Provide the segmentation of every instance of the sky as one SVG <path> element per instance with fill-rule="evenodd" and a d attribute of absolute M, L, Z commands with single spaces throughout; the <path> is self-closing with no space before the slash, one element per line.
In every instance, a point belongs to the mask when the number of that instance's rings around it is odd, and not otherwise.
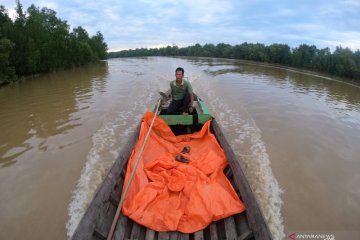
<path fill-rule="evenodd" d="M 25 10 L 32 4 L 39 8 L 46 7 L 56 11 L 58 18 L 67 21 L 71 29 L 78 26 L 83 26 L 92 37 L 98 30 L 102 33 L 110 51 L 115 51 L 127 49 L 163 47 L 169 45 L 184 47 L 198 43 L 202 45 L 209 43 L 215 44 L 224 43 L 234 45 L 246 42 L 251 43 L 261 43 L 268 45 L 275 43 L 286 44 L 293 48 L 297 47 L 301 44 L 315 45 L 319 49 L 327 47 L 334 51 L 337 46 L 348 47 L 354 51 L 360 49 L 360 0 L 220 0 L 100 0 L 96 1 L 84 0 L 20 0 Z M 10 16 L 14 16 L 15 0 L 2 0 L 0 4 L 5 6 Z"/>

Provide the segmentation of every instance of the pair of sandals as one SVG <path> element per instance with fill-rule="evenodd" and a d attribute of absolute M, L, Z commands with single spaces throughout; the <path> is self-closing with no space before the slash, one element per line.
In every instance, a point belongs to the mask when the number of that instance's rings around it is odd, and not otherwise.
<path fill-rule="evenodd" d="M 181 155 L 177 155 L 175 158 L 175 160 L 183 163 L 189 163 L 190 161 L 190 160 Z M 182 150 L 181 152 L 182 154 L 189 153 L 191 149 L 190 146 L 185 146 Z"/>

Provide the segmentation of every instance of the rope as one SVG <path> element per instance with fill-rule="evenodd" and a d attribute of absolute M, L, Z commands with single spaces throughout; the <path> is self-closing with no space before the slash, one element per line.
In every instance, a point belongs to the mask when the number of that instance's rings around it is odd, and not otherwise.
<path fill-rule="evenodd" d="M 142 145 L 139 153 L 136 159 L 135 164 L 132 170 L 131 174 L 124 191 L 121 197 L 115 216 L 113 220 L 112 224 L 107 240 L 112 240 L 115 228 L 119 218 L 122 206 L 129 188 L 135 173 L 140 157 L 141 156 L 153 126 L 155 120 L 158 113 L 159 108 L 162 99 L 160 98 L 158 102 L 156 107 L 156 111 L 153 119 L 152 120 L 151 124 L 146 136 Z"/>

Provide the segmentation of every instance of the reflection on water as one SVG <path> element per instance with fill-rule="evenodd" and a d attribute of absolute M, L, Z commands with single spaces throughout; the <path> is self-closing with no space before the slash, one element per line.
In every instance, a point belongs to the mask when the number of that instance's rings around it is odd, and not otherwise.
<path fill-rule="evenodd" d="M 238 74 L 244 78 L 258 79 L 264 79 L 273 86 L 277 86 L 283 89 L 291 89 L 294 94 L 304 94 L 312 97 L 314 101 L 319 101 L 331 108 L 338 119 L 349 124 L 358 124 L 359 115 L 360 107 L 360 87 L 328 77 L 324 77 L 308 73 L 299 72 L 292 70 L 287 71 L 282 69 L 278 69 L 270 66 L 264 66 L 246 62 L 244 64 L 240 61 L 235 62 L 230 60 L 222 60 L 206 59 L 206 61 L 197 59 L 196 61 L 201 63 L 197 65 L 206 65 L 208 62 L 210 67 L 205 70 L 205 72 L 214 77 L 221 77 L 221 75 L 234 74 Z"/>
<path fill-rule="evenodd" d="M 97 103 L 107 89 L 108 63 L 103 62 L 76 69 L 45 74 L 0 88 L 0 187 L 0 202 L 4 203 L 0 205 L 0 239 L 41 239 L 46 235 L 48 239 L 66 239 L 65 225 L 67 220 L 67 208 L 71 194 L 79 177 L 79 172 L 84 163 L 86 155 L 90 148 L 92 129 L 97 127 L 96 120 Z"/>
<path fill-rule="evenodd" d="M 104 79 L 107 73 L 107 61 L 102 63 L 75 71 L 64 71 L 53 74 L 45 74 L 38 78 L 29 79 L 24 83 L 17 83 L 4 87 L 0 89 L 0 101 L 2 104 L 0 111 L 0 125 L 2 129 L 2 133 L 0 139 L 0 159 L 1 167 L 9 166 L 16 162 L 15 159 L 30 149 L 36 148 L 40 151 L 46 151 L 48 147 L 46 141 L 49 137 L 61 134 L 66 134 L 67 131 L 81 125 L 81 119 L 75 114 L 82 110 L 86 110 L 92 102 L 95 92 L 102 91 L 106 88 L 106 82 Z"/>

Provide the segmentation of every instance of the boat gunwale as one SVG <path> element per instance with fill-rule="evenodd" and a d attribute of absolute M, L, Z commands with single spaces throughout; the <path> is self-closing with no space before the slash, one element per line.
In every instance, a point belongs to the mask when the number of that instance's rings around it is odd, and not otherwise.
<path fill-rule="evenodd" d="M 216 120 L 217 119 L 213 119 L 212 122 L 211 127 L 217 139 L 224 151 L 229 163 L 231 169 L 234 175 L 234 181 L 246 208 L 246 213 L 250 227 L 253 231 L 256 239 L 273 239 L 271 234 L 263 213 L 258 202 L 254 193 L 252 190 L 250 185 L 237 158 Z"/>

